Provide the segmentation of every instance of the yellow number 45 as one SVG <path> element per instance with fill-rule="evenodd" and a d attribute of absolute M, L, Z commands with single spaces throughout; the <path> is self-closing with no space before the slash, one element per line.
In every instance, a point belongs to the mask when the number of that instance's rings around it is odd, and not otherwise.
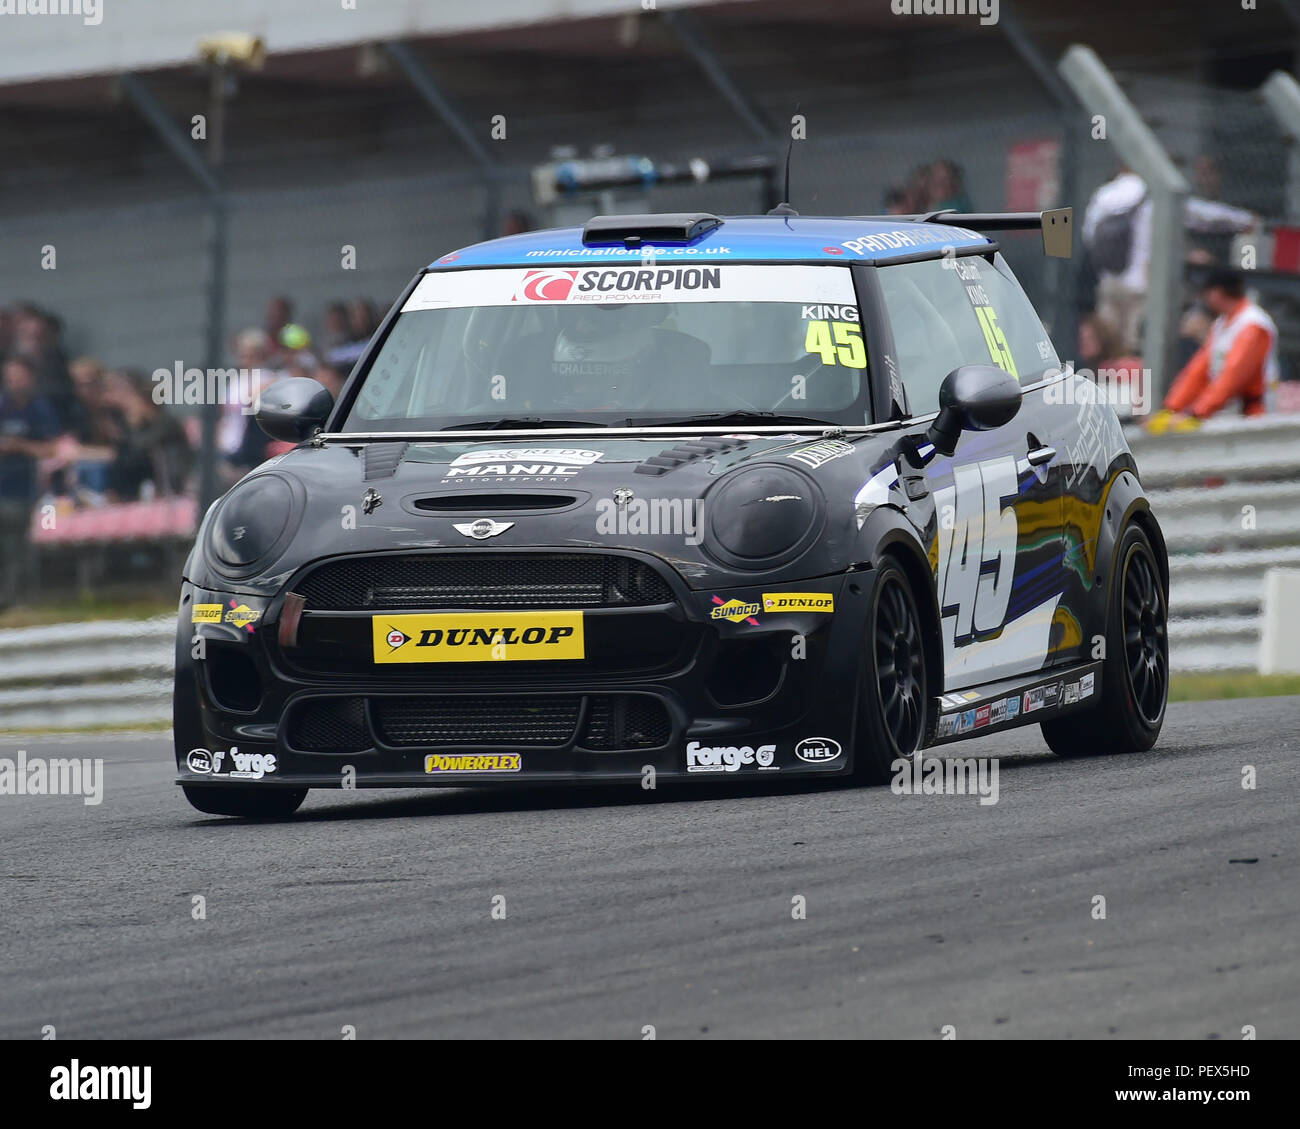
<path fill-rule="evenodd" d="M 992 361 L 1018 380 L 1018 373 L 1014 360 L 1004 333 L 998 324 L 996 315 L 991 307 L 981 306 L 975 308 Z"/>
<path fill-rule="evenodd" d="M 805 350 L 808 354 L 818 353 L 824 365 L 840 364 L 847 367 L 862 369 L 866 367 L 866 354 L 860 324 L 842 321 L 810 321 L 806 335 Z"/>

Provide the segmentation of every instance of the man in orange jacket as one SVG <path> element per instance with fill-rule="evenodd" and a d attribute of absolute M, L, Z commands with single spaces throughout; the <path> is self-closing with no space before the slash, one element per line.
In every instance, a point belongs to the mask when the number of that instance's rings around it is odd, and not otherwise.
<path fill-rule="evenodd" d="M 1246 297 L 1241 276 L 1230 270 L 1218 269 L 1212 272 L 1204 287 L 1204 302 L 1216 316 L 1204 343 L 1176 378 L 1164 402 L 1164 410 L 1153 417 L 1147 429 L 1155 433 L 1190 430 L 1232 402 L 1239 402 L 1243 416 L 1258 415 L 1266 411 L 1266 401 L 1278 379 L 1277 330 L 1270 316 Z"/>

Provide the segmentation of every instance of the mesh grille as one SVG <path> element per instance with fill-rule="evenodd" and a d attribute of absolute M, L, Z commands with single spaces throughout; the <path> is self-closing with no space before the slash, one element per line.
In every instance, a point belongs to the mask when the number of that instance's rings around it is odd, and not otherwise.
<path fill-rule="evenodd" d="M 601 751 L 620 749 L 648 749 L 660 747 L 667 743 L 671 732 L 671 724 L 666 710 L 662 703 L 652 698 L 632 695 L 597 696 L 591 699 L 591 708 L 581 743 L 584 748 Z"/>
<path fill-rule="evenodd" d="M 305 752 L 341 752 L 367 749 L 372 745 L 365 718 L 364 701 L 360 698 L 342 698 L 338 699 L 314 699 L 300 704 L 294 708 L 287 731 L 287 741 L 292 748 Z"/>
<path fill-rule="evenodd" d="M 377 698 L 373 700 L 376 722 L 385 743 L 395 746 L 421 746 L 437 744 L 493 744 L 561 746 L 570 742 L 577 727 L 582 700 L 578 695 L 499 697 L 498 696 L 443 696 Z"/>
<path fill-rule="evenodd" d="M 326 562 L 295 585 L 312 610 L 476 609 L 630 607 L 672 602 L 672 590 L 657 572 L 640 561 L 614 556 L 564 554 L 516 555 L 470 552 L 453 554 L 410 554 L 366 557 Z"/>

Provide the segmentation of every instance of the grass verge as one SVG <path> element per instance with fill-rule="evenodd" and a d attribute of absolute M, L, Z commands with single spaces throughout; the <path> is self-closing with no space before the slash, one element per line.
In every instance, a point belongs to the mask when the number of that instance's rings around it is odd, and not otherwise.
<path fill-rule="evenodd" d="M 1300 694 L 1300 674 L 1261 675 L 1253 672 L 1174 673 L 1171 680 L 1170 701 L 1195 701 L 1292 695 Z"/>
<path fill-rule="evenodd" d="M 22 604 L 9 607 L 0 612 L 0 629 L 28 627 L 73 622 L 131 619 L 143 620 L 162 615 L 175 616 L 177 607 L 176 597 L 166 599 L 133 597 L 117 598 L 97 596 L 86 600 L 76 600 L 55 604 Z"/>

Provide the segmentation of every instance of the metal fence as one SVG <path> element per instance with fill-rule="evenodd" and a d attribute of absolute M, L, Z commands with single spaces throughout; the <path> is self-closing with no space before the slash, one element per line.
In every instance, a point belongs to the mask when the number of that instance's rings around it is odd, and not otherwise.
<path fill-rule="evenodd" d="M 1300 567 L 1300 417 L 1214 420 L 1195 433 L 1154 438 L 1136 432 L 1130 439 L 1144 484 L 1167 540 L 1170 562 L 1170 660 L 1174 673 L 1258 669 L 1266 571 L 1274 567 Z M 145 621 L 101 622 L 0 630 L 0 731 L 156 724 L 170 719 L 170 686 L 175 620 L 170 614 Z"/>
<path fill-rule="evenodd" d="M 1175 671 L 1248 670 L 1258 669 L 1265 573 L 1270 568 L 1300 565 L 1300 416 L 1212 420 L 1194 433 L 1153 437 L 1137 434 L 1130 438 L 1142 479 L 1167 541 L 1170 560 L 1171 665 Z"/>

